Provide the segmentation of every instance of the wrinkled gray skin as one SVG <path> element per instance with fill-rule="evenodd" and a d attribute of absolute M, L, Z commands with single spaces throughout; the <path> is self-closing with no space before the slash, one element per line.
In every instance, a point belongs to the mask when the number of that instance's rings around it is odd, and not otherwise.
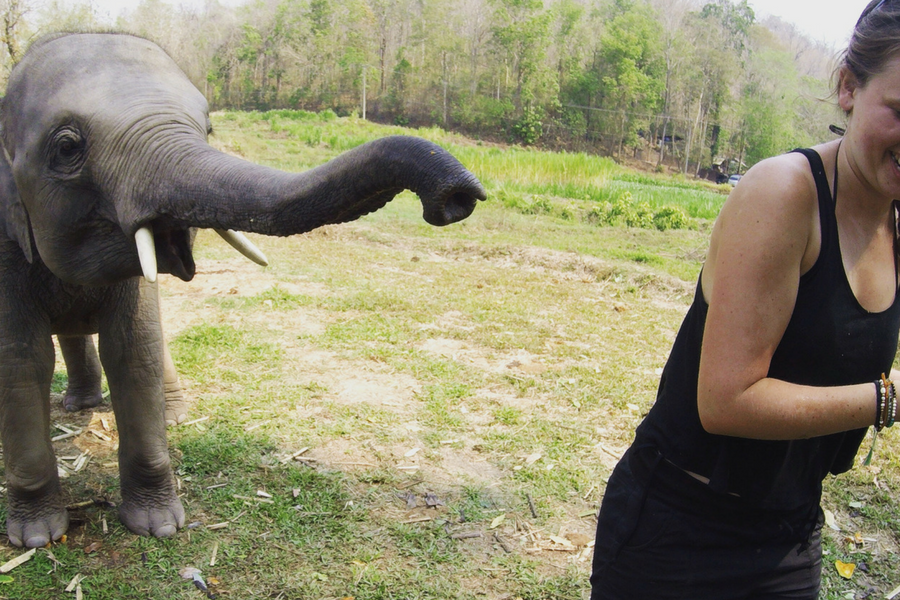
<path fill-rule="evenodd" d="M 306 232 L 325 224 L 351 221 L 384 205 L 405 188 L 421 197 L 426 222 L 440 226 L 466 218 L 485 194 L 480 182 L 444 150 L 419 138 L 391 137 L 365 144 L 303 174 L 289 174 L 251 164 L 216 151 L 205 142 L 210 126 L 206 101 L 165 53 L 147 40 L 115 34 L 74 34 L 41 40 L 32 46 L 11 74 L 0 114 L 2 144 L 7 160 L 0 161 L 0 421 L 8 492 L 8 534 L 12 544 L 39 547 L 62 536 L 68 523 L 49 434 L 49 389 L 55 360 L 51 334 L 76 337 L 98 332 L 100 359 L 108 381 L 119 433 L 120 519 L 134 533 L 161 537 L 173 535 L 184 522 L 184 510 L 176 495 L 165 436 L 163 347 L 157 287 L 143 278 L 134 236 L 139 227 L 152 227 L 159 270 L 190 281 L 195 272 L 189 227 L 216 228 L 283 236 Z"/>
<path fill-rule="evenodd" d="M 62 403 L 66 411 L 73 412 L 96 407 L 102 402 L 102 368 L 92 336 L 58 336 L 59 344 L 66 366 L 68 382 Z M 179 424 L 187 419 L 187 404 L 180 385 L 174 363 L 168 350 L 168 346 L 164 342 L 164 375 L 165 421 L 168 426 Z"/>

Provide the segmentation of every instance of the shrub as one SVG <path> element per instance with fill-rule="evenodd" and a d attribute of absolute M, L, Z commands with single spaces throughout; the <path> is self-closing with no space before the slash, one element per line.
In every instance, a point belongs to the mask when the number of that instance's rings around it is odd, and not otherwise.
<path fill-rule="evenodd" d="M 653 225 L 658 229 L 662 231 L 670 229 L 681 229 L 689 227 L 690 223 L 689 219 L 682 209 L 675 207 L 666 206 L 661 208 L 653 216 Z"/>
<path fill-rule="evenodd" d="M 661 230 L 686 228 L 690 226 L 690 220 L 680 208 L 665 206 L 654 212 L 646 201 L 636 202 L 630 192 L 625 191 L 611 203 L 605 202 L 591 209 L 584 217 L 587 222 L 600 226 L 611 226 L 620 225 L 648 229 L 655 228 Z"/>
<path fill-rule="evenodd" d="M 533 145 L 539 140 L 543 132 L 542 115 L 540 110 L 529 106 L 524 109 L 522 116 L 517 119 L 511 126 L 511 134 L 514 141 L 527 145 Z"/>

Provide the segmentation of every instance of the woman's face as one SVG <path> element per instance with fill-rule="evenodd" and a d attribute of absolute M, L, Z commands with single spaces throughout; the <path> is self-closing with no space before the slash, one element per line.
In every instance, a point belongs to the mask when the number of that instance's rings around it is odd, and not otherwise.
<path fill-rule="evenodd" d="M 879 195 L 886 196 L 890 199 L 900 198 L 900 55 L 887 62 L 883 71 L 869 80 L 865 86 L 858 85 L 855 78 L 846 72 L 842 74 L 842 83 L 839 93 L 839 103 L 842 109 L 850 114 L 847 131 L 843 142 L 846 147 L 847 158 L 854 173 L 863 183 Z"/>

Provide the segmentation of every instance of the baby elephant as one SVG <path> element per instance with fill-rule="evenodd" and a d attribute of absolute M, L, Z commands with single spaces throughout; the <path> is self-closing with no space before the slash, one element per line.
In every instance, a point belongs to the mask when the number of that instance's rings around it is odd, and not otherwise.
<path fill-rule="evenodd" d="M 49 393 L 54 364 L 53 334 L 78 337 L 98 333 L 100 360 L 108 381 L 119 434 L 120 520 L 135 534 L 172 536 L 184 522 L 184 511 L 175 491 L 165 433 L 164 356 L 156 278 L 158 272 L 170 273 L 186 281 L 193 278 L 192 228 L 210 228 L 222 233 L 251 257 L 260 258 L 234 231 L 283 236 L 307 232 L 322 225 L 352 221 L 385 205 L 404 188 L 420 196 L 426 222 L 441 226 L 467 218 L 486 194 L 478 180 L 442 148 L 420 138 L 397 136 L 369 142 L 305 173 L 293 174 L 258 166 L 214 150 L 206 143 L 210 125 L 206 100 L 162 49 L 145 39 L 119 34 L 66 34 L 46 37 L 34 43 L 12 71 L 0 111 L 0 291 L 0 435 L 3 444 L 8 504 L 7 531 L 12 544 L 37 547 L 59 538 L 69 525 L 49 434 Z"/>

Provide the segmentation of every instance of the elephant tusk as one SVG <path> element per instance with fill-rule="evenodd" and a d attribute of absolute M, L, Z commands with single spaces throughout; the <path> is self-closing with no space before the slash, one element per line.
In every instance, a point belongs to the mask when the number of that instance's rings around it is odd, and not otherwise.
<path fill-rule="evenodd" d="M 156 282 L 158 272 L 157 265 L 155 245 L 152 230 L 148 227 L 143 227 L 136 231 L 135 235 L 135 239 L 140 262 L 143 273 L 146 280 L 151 283 Z"/>
<path fill-rule="evenodd" d="M 234 248 L 246 257 L 257 264 L 264 266 L 268 266 L 268 261 L 265 255 L 251 242 L 242 234 L 233 230 L 227 230 L 215 229 L 214 231 L 219 235 Z"/>

